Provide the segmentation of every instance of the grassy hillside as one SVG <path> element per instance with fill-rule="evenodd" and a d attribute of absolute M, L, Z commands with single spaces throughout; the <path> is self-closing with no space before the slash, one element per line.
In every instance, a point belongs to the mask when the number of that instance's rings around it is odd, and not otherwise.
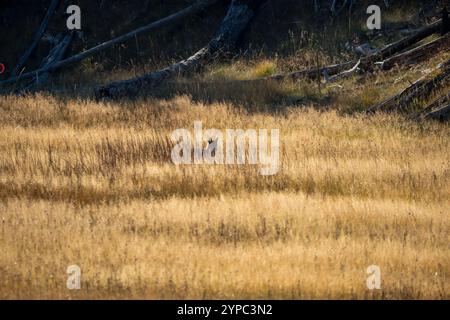
<path fill-rule="evenodd" d="M 235 81 L 261 78 L 265 76 L 354 58 L 355 54 L 344 49 L 347 41 L 369 41 L 377 47 L 399 38 L 397 33 L 374 37 L 363 29 L 365 13 L 355 11 L 350 21 L 345 15 L 333 21 L 315 19 L 309 8 L 301 8 L 298 1 L 285 1 L 287 6 L 276 6 L 273 0 L 262 9 L 243 38 L 236 55 L 208 66 L 201 74 L 175 80 L 162 87 L 127 100 L 95 101 L 90 90 L 97 84 L 130 77 L 161 67 L 200 48 L 210 38 L 227 7 L 221 3 L 208 15 L 196 16 L 181 27 L 138 39 L 140 56 L 133 41 L 54 76 L 48 92 L 21 95 L 7 94 L 0 97 L 0 298 L 102 299 L 121 298 L 163 299 L 184 298 L 271 299 L 449 299 L 450 257 L 448 253 L 450 192 L 450 128 L 448 123 L 412 121 L 409 117 L 430 101 L 450 91 L 448 84 L 425 101 L 417 101 L 402 113 L 364 115 L 361 111 L 401 90 L 422 76 L 434 74 L 433 68 L 450 57 L 447 51 L 414 65 L 354 76 L 336 83 L 301 81 L 250 83 Z M 280 129 L 280 171 L 274 176 L 261 176 L 256 165 L 173 165 L 170 155 L 175 142 L 170 140 L 171 131 L 182 127 L 192 130 L 194 121 L 202 121 L 205 128 Z M 96 19 L 95 11 L 86 10 L 86 44 L 77 43 L 71 53 L 126 31 L 186 5 L 186 1 L 148 1 L 155 10 L 133 18 L 141 1 L 115 1 Z M 415 12 L 426 3 L 420 0 L 417 8 L 399 2 L 385 14 L 385 24 L 414 26 L 428 21 Z M 0 45 L 1 53 L 9 64 L 14 63 L 33 34 L 29 27 L 12 52 Z M 366 269 L 369 265 L 381 266 L 382 290 L 368 290 Z M 71 265 L 81 266 L 81 290 L 67 290 L 67 269 Z M 98 27 L 106 21 L 122 21 L 134 18 L 130 24 L 118 23 L 107 29 Z M 21 19 L 30 25 L 40 22 L 37 17 L 25 12 Z M 39 65 L 39 54 L 47 50 L 42 44 L 28 68 Z M 86 6 L 98 6 L 100 1 L 78 1 Z M 14 27 L 8 36 L 16 37 L 20 30 Z"/>

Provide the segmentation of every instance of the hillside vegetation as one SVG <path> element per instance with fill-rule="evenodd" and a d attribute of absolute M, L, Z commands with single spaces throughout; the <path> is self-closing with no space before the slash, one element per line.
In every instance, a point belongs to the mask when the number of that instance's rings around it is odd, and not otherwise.
<path fill-rule="evenodd" d="M 131 54 L 136 43 L 126 43 L 121 51 L 112 50 L 55 75 L 45 91 L 23 94 L 5 93 L 0 96 L 0 299 L 110 299 L 114 298 L 175 299 L 449 299 L 450 258 L 448 247 L 450 224 L 450 128 L 447 122 L 413 120 L 411 116 L 435 99 L 449 92 L 448 83 L 424 100 L 416 101 L 400 112 L 368 114 L 361 112 L 402 90 L 422 76 L 436 73 L 435 67 L 450 58 L 446 50 L 417 64 L 352 76 L 332 84 L 309 80 L 270 82 L 247 81 L 285 72 L 350 60 L 355 55 L 344 48 L 347 41 L 368 41 L 379 47 L 400 37 L 388 34 L 375 40 L 363 29 L 365 13 L 355 12 L 351 21 L 344 15 L 320 27 L 320 21 L 308 23 L 311 11 L 282 6 L 269 2 L 254 20 L 235 54 L 207 66 L 202 73 L 174 80 L 154 90 L 127 99 L 96 101 L 90 92 L 94 86 L 160 68 L 199 49 L 211 36 L 226 10 L 225 3 L 214 7 L 209 15 L 194 17 L 181 28 L 138 39 L 142 55 Z M 192 130 L 194 121 L 202 121 L 204 128 L 276 128 L 280 129 L 280 171 L 274 176 L 261 176 L 256 165 L 173 165 L 171 131 L 182 127 Z M 168 1 L 168 7 L 149 2 L 149 7 L 160 9 L 137 17 L 128 25 L 113 25 L 109 31 L 117 35 L 149 20 L 156 19 L 185 6 L 187 1 Z M 426 22 L 426 18 L 415 18 L 415 7 L 398 3 L 385 14 L 389 26 Z M 86 16 L 87 48 L 108 36 L 106 30 L 89 26 L 96 21 L 88 9 Z M 368 290 L 366 269 L 371 265 L 381 266 L 382 290 Z M 81 290 L 68 290 L 66 268 L 71 265 L 81 266 Z M 126 10 L 115 0 L 101 16 L 111 13 L 138 11 L 130 1 Z M 28 68 L 39 66 L 39 59 L 35 56 Z M 18 55 L 12 54 L 7 59 L 12 65 Z M 24 15 L 29 24 L 38 22 Z M 13 28 L 10 37 L 21 30 Z"/>

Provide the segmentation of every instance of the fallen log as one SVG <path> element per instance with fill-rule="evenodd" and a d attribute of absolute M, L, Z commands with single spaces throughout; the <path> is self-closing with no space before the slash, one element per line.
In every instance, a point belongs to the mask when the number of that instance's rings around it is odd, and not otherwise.
<path fill-rule="evenodd" d="M 35 49 L 43 35 L 48 26 L 49 22 L 60 2 L 60 0 L 52 0 L 44 18 L 33 39 L 32 43 L 19 60 L 15 68 L 13 69 L 12 74 L 13 77 L 17 75 L 21 70 L 24 65 L 29 58 L 32 53 Z"/>
<path fill-rule="evenodd" d="M 349 77 L 359 70 L 359 67 L 361 63 L 361 60 L 359 60 L 356 65 L 352 68 L 336 75 L 327 78 L 326 81 L 328 83 L 332 83 L 337 81 L 341 79 Z"/>
<path fill-rule="evenodd" d="M 414 34 L 390 44 L 366 57 L 363 57 L 360 61 L 359 67 L 362 69 L 369 69 L 376 61 L 383 60 L 390 57 L 395 54 L 404 50 L 433 34 L 437 33 L 441 30 L 442 20 L 439 20 L 431 24 L 422 28 Z M 344 72 L 358 63 L 358 61 L 351 61 L 340 64 L 337 64 L 326 66 L 319 68 L 319 73 L 317 68 L 306 69 L 289 73 L 276 75 L 254 80 L 255 81 L 265 81 L 269 80 L 276 81 L 281 81 L 289 79 L 295 80 L 305 78 L 313 80 L 317 79 L 318 74 L 330 77 L 339 73 Z"/>
<path fill-rule="evenodd" d="M 188 7 L 176 13 L 137 29 L 126 34 L 105 42 L 78 54 L 45 68 L 41 68 L 37 70 L 22 74 L 16 77 L 12 77 L 4 81 L 0 82 L 0 86 L 8 85 L 16 82 L 33 78 L 37 75 L 49 72 L 52 72 L 56 70 L 81 61 L 89 57 L 113 46 L 134 38 L 138 35 L 143 34 L 170 25 L 174 24 L 188 17 L 193 15 L 219 1 L 220 0 L 201 0 Z"/>
<path fill-rule="evenodd" d="M 380 52 L 373 55 L 372 58 L 381 59 L 385 59 L 393 55 L 406 49 L 424 39 L 432 35 L 441 31 L 442 23 L 442 19 L 441 19 L 429 25 L 422 28 L 414 34 L 410 36 L 397 41 L 383 48 Z"/>
<path fill-rule="evenodd" d="M 425 118 L 427 114 L 428 114 L 439 108 L 444 105 L 450 103 L 450 92 L 445 95 L 436 99 L 426 107 L 422 110 L 411 117 L 414 120 L 420 120 Z"/>
<path fill-rule="evenodd" d="M 399 93 L 383 102 L 372 107 L 367 110 L 366 113 L 373 113 L 379 111 L 390 112 L 394 110 L 400 110 L 415 100 L 427 98 L 431 94 L 433 90 L 444 86 L 450 83 L 450 60 L 438 66 L 439 73 L 433 79 L 427 79 L 427 77 L 423 77 Z"/>
<path fill-rule="evenodd" d="M 185 75 L 198 70 L 203 67 L 215 57 L 217 57 L 231 49 L 235 44 L 253 16 L 257 8 L 262 4 L 262 0 L 232 0 L 227 13 L 219 29 L 209 44 L 187 59 L 179 62 L 157 71 L 149 73 L 139 77 L 123 81 L 119 81 L 96 88 L 94 92 L 97 99 L 109 98 L 113 99 L 125 96 L 135 96 L 140 90 L 154 88 L 169 79 L 181 75 Z"/>
<path fill-rule="evenodd" d="M 446 103 L 448 104 L 442 106 L 439 108 L 424 115 L 423 119 L 427 120 L 429 119 L 441 121 L 448 121 L 450 118 L 450 103 Z"/>
<path fill-rule="evenodd" d="M 408 65 L 416 63 L 422 60 L 427 57 L 431 56 L 437 53 L 442 50 L 450 48 L 450 33 L 449 33 L 433 41 L 403 53 L 398 54 L 391 57 L 381 62 L 377 62 L 376 64 L 379 64 L 381 69 L 385 71 L 392 69 L 396 65 Z"/>

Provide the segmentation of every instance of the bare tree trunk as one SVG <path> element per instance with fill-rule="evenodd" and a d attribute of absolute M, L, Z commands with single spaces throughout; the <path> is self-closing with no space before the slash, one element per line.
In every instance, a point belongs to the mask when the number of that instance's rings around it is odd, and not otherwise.
<path fill-rule="evenodd" d="M 117 44 L 122 43 L 135 37 L 140 34 L 146 33 L 178 22 L 206 8 L 219 1 L 220 0 L 200 0 L 192 5 L 180 11 L 162 19 L 123 35 L 98 45 L 81 53 L 78 54 L 47 67 L 23 74 L 17 77 L 13 77 L 7 80 L 0 82 L 0 86 L 4 86 L 15 82 L 32 78 L 43 73 L 52 72 L 56 70 L 81 61 L 91 56 L 107 49 Z"/>
<path fill-rule="evenodd" d="M 48 68 L 62 60 L 67 50 L 73 39 L 74 32 L 69 32 L 61 36 L 61 39 L 50 52 L 48 56 L 43 60 L 42 65 L 43 68 Z M 37 90 L 47 83 L 50 77 L 50 73 L 46 72 L 36 76 L 31 83 L 24 88 L 20 90 L 20 92 Z"/>
<path fill-rule="evenodd" d="M 117 98 L 125 96 L 133 96 L 143 89 L 151 89 L 156 87 L 168 79 L 181 75 L 185 75 L 195 71 L 205 66 L 214 56 L 219 56 L 229 50 L 234 46 L 256 11 L 261 4 L 263 0 L 233 0 L 223 21 L 216 34 L 207 46 L 203 48 L 187 59 L 174 64 L 161 70 L 146 74 L 140 77 L 128 80 L 115 82 L 98 88 L 94 91 L 97 99 L 106 98 Z"/>
<path fill-rule="evenodd" d="M 14 77 L 19 73 L 26 62 L 38 44 L 48 26 L 50 20 L 58 5 L 61 0 L 52 0 L 45 16 L 45 17 L 36 33 L 32 42 L 30 46 L 19 60 L 11 75 Z"/>

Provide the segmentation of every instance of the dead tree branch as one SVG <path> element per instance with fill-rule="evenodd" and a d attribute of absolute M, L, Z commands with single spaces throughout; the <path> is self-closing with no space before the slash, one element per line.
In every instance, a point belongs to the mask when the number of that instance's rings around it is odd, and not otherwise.
<path fill-rule="evenodd" d="M 343 72 L 333 76 L 326 79 L 326 82 L 330 83 L 335 82 L 341 79 L 349 77 L 359 70 L 359 67 L 361 63 L 361 60 L 359 60 L 356 65 L 352 68 Z"/>

